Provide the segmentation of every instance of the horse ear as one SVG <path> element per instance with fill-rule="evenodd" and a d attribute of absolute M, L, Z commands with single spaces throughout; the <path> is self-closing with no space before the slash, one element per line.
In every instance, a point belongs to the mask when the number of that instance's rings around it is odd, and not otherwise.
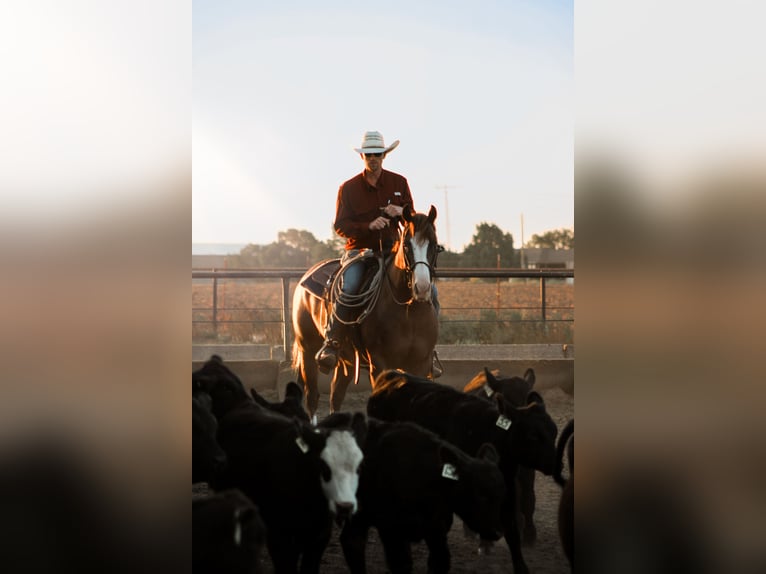
<path fill-rule="evenodd" d="M 406 204 L 403 208 L 402 216 L 405 221 L 410 222 L 412 221 L 413 215 L 414 213 L 410 204 Z"/>
<path fill-rule="evenodd" d="M 437 214 L 436 208 L 432 205 L 431 206 L 428 215 L 428 220 L 430 224 L 433 224 L 436 218 Z"/>

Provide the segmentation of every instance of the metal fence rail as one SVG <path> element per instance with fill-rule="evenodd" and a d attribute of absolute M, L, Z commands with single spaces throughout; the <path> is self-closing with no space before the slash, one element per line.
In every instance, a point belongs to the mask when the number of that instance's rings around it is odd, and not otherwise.
<path fill-rule="evenodd" d="M 281 305 L 279 309 L 285 360 L 289 360 L 292 343 L 290 308 L 290 279 L 301 279 L 306 270 L 302 268 L 283 268 L 281 269 L 214 269 L 208 270 L 192 269 L 192 280 L 212 279 L 212 309 L 204 309 L 212 313 L 211 323 L 216 330 L 218 323 L 218 284 L 220 280 L 237 279 L 279 279 L 281 283 Z M 551 279 L 573 279 L 574 269 L 500 269 L 478 268 L 439 268 L 435 274 L 440 278 L 490 278 L 505 279 L 518 278 L 539 280 L 539 306 L 542 322 L 547 321 L 546 282 Z"/>

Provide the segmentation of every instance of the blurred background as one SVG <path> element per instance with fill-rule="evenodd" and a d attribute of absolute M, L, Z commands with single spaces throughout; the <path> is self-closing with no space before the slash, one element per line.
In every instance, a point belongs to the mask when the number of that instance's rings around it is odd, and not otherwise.
<path fill-rule="evenodd" d="M 766 467 L 764 346 L 766 318 L 766 196 L 762 8 L 753 2 L 611 2 L 584 0 L 575 4 L 575 89 L 571 96 L 575 113 L 575 221 L 578 235 L 576 408 L 578 421 L 577 545 L 585 572 L 763 572 L 766 568 L 764 471 Z M 187 383 L 190 362 L 189 277 L 191 210 L 192 9 L 187 2 L 32 2 L 5 2 L 0 9 L 0 57 L 4 74 L 0 100 L 0 265 L 0 356 L 2 363 L 0 414 L 0 470 L 3 532 L 34 533 L 41 536 L 2 537 L 8 571 L 69 571 L 89 564 L 110 571 L 183 565 L 189 550 L 169 543 L 172 535 L 188 540 L 187 484 L 190 450 Z M 62 529 L 68 531 L 67 544 L 53 542 Z"/>

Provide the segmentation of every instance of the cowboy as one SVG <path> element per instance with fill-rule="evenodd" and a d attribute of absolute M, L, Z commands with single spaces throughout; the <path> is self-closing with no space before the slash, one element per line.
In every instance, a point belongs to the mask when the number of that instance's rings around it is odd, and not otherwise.
<path fill-rule="evenodd" d="M 374 253 L 389 252 L 398 239 L 400 218 L 405 204 L 414 205 L 407 181 L 403 176 L 382 168 L 383 159 L 400 144 L 398 139 L 386 148 L 382 134 L 376 131 L 369 131 L 364 134 L 361 147 L 355 149 L 364 162 L 364 171 L 340 185 L 337 197 L 334 230 L 346 239 L 345 250 L 342 260 L 342 292 L 346 295 L 354 295 L 358 293 L 365 272 L 364 261 L 358 261 L 345 265 L 359 255 L 361 250 L 369 250 Z M 345 322 L 350 321 L 350 310 L 336 302 L 336 309 L 329 315 L 324 344 L 315 356 L 321 372 L 328 373 L 336 366 Z"/>

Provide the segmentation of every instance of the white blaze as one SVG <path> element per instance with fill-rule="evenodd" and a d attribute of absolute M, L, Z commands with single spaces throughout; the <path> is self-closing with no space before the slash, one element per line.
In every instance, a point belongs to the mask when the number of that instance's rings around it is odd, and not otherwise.
<path fill-rule="evenodd" d="M 358 471 L 363 455 L 352 433 L 347 430 L 337 430 L 330 432 L 325 447 L 320 456 L 329 467 L 331 471 L 330 481 L 326 482 L 322 479 L 322 488 L 328 500 L 330 509 L 335 514 L 337 504 L 351 504 L 353 508 L 352 513 L 357 511 L 357 503 L 356 494 L 359 476 Z"/>
<path fill-rule="evenodd" d="M 419 301 L 430 301 L 431 297 L 431 284 L 430 269 L 428 263 L 428 253 L 429 241 L 425 240 L 421 242 L 417 242 L 413 239 L 411 244 L 414 262 L 413 263 L 413 297 Z"/>

